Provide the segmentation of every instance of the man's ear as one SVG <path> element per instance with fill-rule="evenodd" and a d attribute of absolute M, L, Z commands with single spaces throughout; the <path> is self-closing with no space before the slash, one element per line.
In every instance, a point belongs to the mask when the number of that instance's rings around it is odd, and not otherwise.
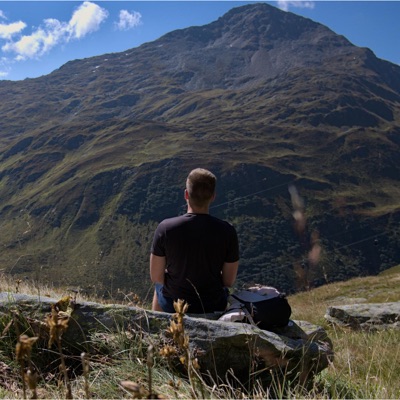
<path fill-rule="evenodd" d="M 189 195 L 187 189 L 185 189 L 184 192 L 184 199 L 187 200 L 189 199 Z"/>
<path fill-rule="evenodd" d="M 211 202 L 210 203 L 214 201 L 216 197 L 216 192 L 215 192 L 212 197 L 211 200 Z"/>

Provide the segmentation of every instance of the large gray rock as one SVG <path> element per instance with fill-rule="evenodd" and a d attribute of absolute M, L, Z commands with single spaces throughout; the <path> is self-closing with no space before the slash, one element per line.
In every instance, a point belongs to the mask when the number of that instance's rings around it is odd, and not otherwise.
<path fill-rule="evenodd" d="M 354 329 L 367 330 L 400 329 L 400 302 L 392 302 L 388 303 L 371 303 L 355 304 L 339 306 L 332 306 L 328 308 L 325 317 L 330 322 L 337 325 L 350 327 Z"/>
<path fill-rule="evenodd" d="M 205 375 L 209 374 L 216 381 L 224 380 L 232 373 L 243 384 L 252 376 L 268 382 L 274 373 L 285 375 L 287 379 L 304 383 L 311 380 L 314 375 L 327 367 L 333 356 L 332 344 L 322 328 L 305 322 L 291 321 L 288 326 L 275 332 L 269 332 L 248 324 L 225 322 L 192 316 L 185 316 L 184 321 L 185 332 L 189 335 L 191 351 L 198 360 L 201 372 Z M 67 332 L 63 335 L 63 343 L 71 343 L 71 348 L 75 351 L 94 351 L 89 346 L 93 333 L 97 332 L 114 332 L 128 326 L 152 336 L 152 342 L 158 338 L 160 345 L 165 339 L 165 332 L 171 321 L 171 314 L 150 311 L 140 308 L 115 304 L 109 305 L 87 302 L 76 304 Z M 20 315 L 29 316 L 32 326 L 34 320 L 43 320 L 57 300 L 51 298 L 5 293 L 0 293 L 0 317 L 6 323 L 10 310 L 18 310 Z"/>

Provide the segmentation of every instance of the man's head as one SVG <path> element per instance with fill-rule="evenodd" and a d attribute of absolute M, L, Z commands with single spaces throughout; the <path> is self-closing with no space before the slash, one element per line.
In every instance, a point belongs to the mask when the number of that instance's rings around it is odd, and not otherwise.
<path fill-rule="evenodd" d="M 191 206 L 200 209 L 207 208 L 214 198 L 215 197 L 216 179 L 215 175 L 209 171 L 205 169 L 200 168 L 196 168 L 190 172 L 187 178 L 186 185 L 186 189 L 188 197 L 188 200 Z"/>

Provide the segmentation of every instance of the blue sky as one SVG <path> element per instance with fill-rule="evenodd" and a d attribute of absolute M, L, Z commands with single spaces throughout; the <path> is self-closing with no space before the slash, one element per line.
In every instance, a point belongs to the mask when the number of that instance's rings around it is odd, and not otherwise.
<path fill-rule="evenodd" d="M 156 39 L 170 31 L 196 25 L 202 25 L 212 22 L 234 7 L 255 2 L 251 1 L 120 1 L 23 1 L 0 1 L 0 79 L 17 80 L 36 77 L 47 74 L 58 68 L 69 60 L 80 59 L 103 54 L 123 51 Z M 379 57 L 400 65 L 400 1 L 268 1 L 266 2 L 284 10 L 304 16 L 327 26 L 335 32 L 343 35 L 357 46 L 368 47 Z"/>

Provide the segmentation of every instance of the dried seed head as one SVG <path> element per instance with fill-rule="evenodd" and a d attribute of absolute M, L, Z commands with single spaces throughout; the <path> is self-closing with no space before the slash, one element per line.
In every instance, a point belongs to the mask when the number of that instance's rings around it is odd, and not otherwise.
<path fill-rule="evenodd" d="M 176 300 L 178 301 L 174 301 L 173 306 L 174 304 L 174 308 L 177 313 L 182 315 L 186 313 L 188 309 L 189 305 L 183 300 L 181 299 Z"/>
<path fill-rule="evenodd" d="M 290 194 L 293 207 L 296 210 L 300 210 L 304 209 L 304 203 L 302 198 L 300 197 L 296 188 L 294 185 L 290 185 L 288 189 Z"/>
<path fill-rule="evenodd" d="M 147 366 L 149 367 L 153 367 L 154 363 L 154 346 L 150 345 L 148 348 L 147 359 Z"/>
<path fill-rule="evenodd" d="M 179 389 L 182 383 L 181 380 L 176 380 L 178 381 L 173 380 L 169 380 L 168 385 L 175 389 L 175 390 Z"/>
<path fill-rule="evenodd" d="M 163 357 L 171 357 L 175 355 L 176 355 L 177 351 L 176 348 L 170 345 L 165 345 L 164 347 L 160 349 L 159 354 Z"/>
<path fill-rule="evenodd" d="M 61 312 L 57 312 L 57 305 L 52 305 L 51 314 L 46 318 L 46 323 L 49 328 L 49 340 L 48 347 L 50 348 L 53 343 L 58 341 L 63 333 L 67 330 L 68 326 L 69 319 L 69 315 L 60 311 Z"/>
<path fill-rule="evenodd" d="M 55 304 L 55 306 L 57 311 L 62 311 L 66 312 L 71 301 L 71 297 L 68 295 L 63 297 Z"/>
<path fill-rule="evenodd" d="M 89 362 L 87 358 L 87 354 L 83 352 L 82 354 L 81 352 L 81 361 L 83 368 L 84 373 L 87 374 L 89 373 Z"/>
<path fill-rule="evenodd" d="M 174 340 L 178 337 L 179 337 L 182 332 L 183 332 L 183 328 L 182 324 L 176 323 L 175 321 L 171 320 L 170 325 L 167 329 L 167 332 L 171 334 Z"/>
<path fill-rule="evenodd" d="M 138 384 L 134 382 L 130 381 L 121 381 L 120 383 L 122 387 L 131 393 L 133 398 L 138 399 L 145 398 L 148 396 L 148 392 L 145 388 Z"/>
<path fill-rule="evenodd" d="M 37 372 L 38 371 L 33 371 L 30 369 L 28 369 L 26 374 L 25 375 L 25 379 L 28 386 L 30 390 L 34 391 L 36 390 L 39 376 Z"/>
<path fill-rule="evenodd" d="M 30 356 L 33 344 L 38 340 L 38 337 L 29 337 L 26 335 L 20 335 L 18 341 L 16 345 L 16 357 L 18 361 L 20 361 L 26 358 L 30 359 Z"/>
<path fill-rule="evenodd" d="M 199 366 L 198 360 L 199 359 L 195 358 L 192 360 L 192 364 L 193 368 L 196 368 L 194 369 L 199 370 L 200 368 L 200 364 Z"/>

